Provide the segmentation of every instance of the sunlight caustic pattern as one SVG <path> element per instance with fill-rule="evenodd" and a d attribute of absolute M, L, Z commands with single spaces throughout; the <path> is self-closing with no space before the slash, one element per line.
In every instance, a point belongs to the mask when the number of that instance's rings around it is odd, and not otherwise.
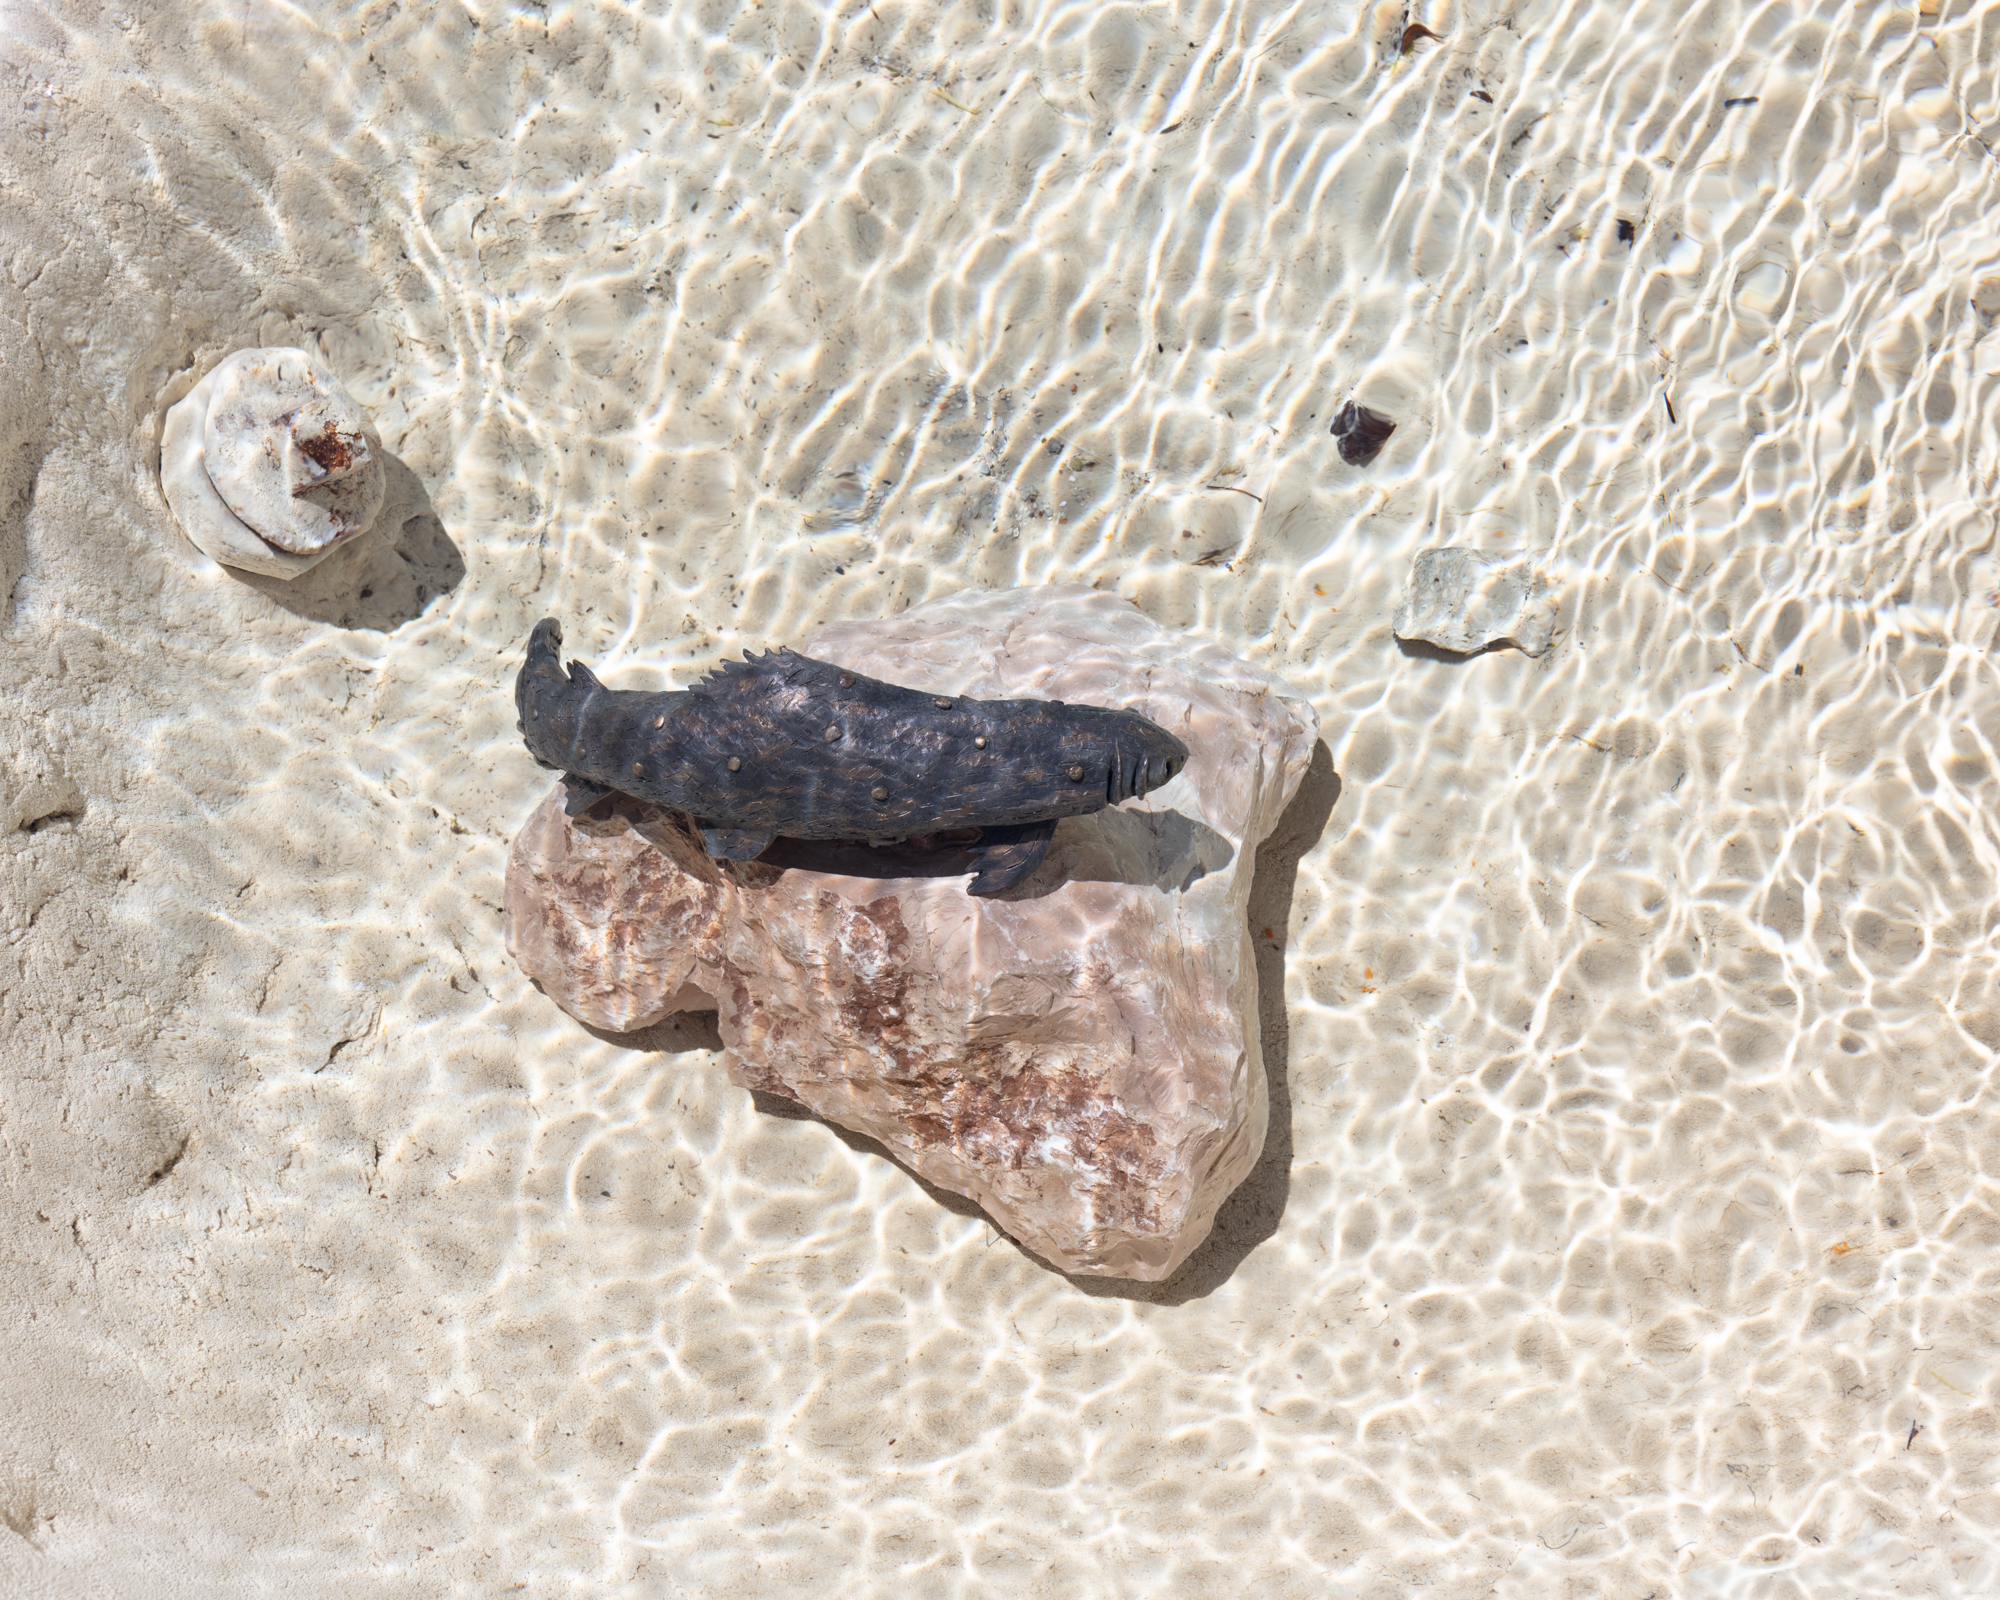
<path fill-rule="evenodd" d="M 115 382 L 132 456 L 129 521 L 162 538 L 144 483 L 155 396 L 228 347 L 296 341 L 324 350 L 423 489 L 463 568 L 394 614 L 158 644 L 72 633 L 155 680 L 127 821 L 176 865 L 120 892 L 192 973 L 161 1074 L 245 1106 L 210 1156 L 229 1202 L 206 1294 L 227 1309 L 231 1260 L 263 1262 L 245 1359 L 311 1366 L 283 1401 L 293 1459 L 354 1488 L 316 1519 L 329 1563 L 461 1594 L 1325 1595 L 1974 1593 L 2000 1586 L 2000 1413 L 1989 1246 L 2000 1242 L 1995 470 L 2000 470 L 2000 12 L 1989 6 L 1502 4 L 576 4 L 262 8 L 117 23 L 54 8 L 8 47 L 20 71 L 101 98 L 119 129 L 82 228 L 147 310 Z M 590 1037 L 510 970 L 496 918 L 505 842 L 543 792 L 503 692 L 534 618 L 559 614 L 576 652 L 626 687 L 664 687 L 733 654 L 963 588 L 1082 578 L 1247 654 L 1314 699 L 1324 732 L 1321 811 L 1262 946 L 1274 1148 L 1184 1282 L 1141 1291 L 1063 1280 L 869 1151 L 731 1089 L 698 1017 L 632 1041 Z M 1451 544 L 1533 556 L 1563 589 L 1558 646 L 1454 661 L 1397 646 L 1387 624 L 1415 553 Z M 1328 425 L 1349 398 L 1398 422 L 1378 462 L 1343 464 Z M 217 619 L 265 614 L 261 593 L 218 585 Z"/>

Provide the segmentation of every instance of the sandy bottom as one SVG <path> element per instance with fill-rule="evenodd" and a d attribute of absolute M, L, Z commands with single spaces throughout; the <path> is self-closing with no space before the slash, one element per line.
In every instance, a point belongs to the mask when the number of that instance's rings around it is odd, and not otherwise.
<path fill-rule="evenodd" d="M 1826 1596 L 2000 1591 L 2000 1195 L 1995 471 L 2000 465 L 2000 30 L 1991 7 L 1456 5 L 763 3 L 106 7 L 50 1 L 0 10 L 0 671 L 0 1350 L 0 1591 L 10 1596 Z M 1067 1281 L 827 1127 L 771 1115 L 725 1082 L 703 1018 L 634 1039 L 593 1038 L 519 978 L 499 944 L 504 845 L 547 783 L 516 744 L 505 688 L 532 620 L 559 613 L 577 652 L 637 687 L 935 594 L 1061 578 L 1094 582 L 1273 669 L 1316 702 L 1326 749 L 1260 869 L 1257 926 L 1274 1123 L 1264 1161 L 1181 1276 L 1153 1290 Z M 296 587 L 223 575 L 179 540 L 154 477 L 163 406 L 231 349 L 294 342 L 321 350 L 382 428 L 397 511 L 365 560 Z M 1558 646 L 1453 660 L 1398 647 L 1387 624 L 1414 553 L 1452 543 L 1533 554 L 1564 586 Z M 1352 396 L 1399 420 L 1373 467 L 1343 465 L 1326 430 Z"/>

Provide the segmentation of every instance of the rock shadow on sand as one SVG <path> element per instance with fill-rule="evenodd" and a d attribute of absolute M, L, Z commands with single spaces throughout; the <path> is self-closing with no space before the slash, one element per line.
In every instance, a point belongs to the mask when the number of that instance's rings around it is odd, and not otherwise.
<path fill-rule="evenodd" d="M 289 580 L 224 568 L 229 576 L 305 620 L 348 629 L 387 633 L 421 615 L 436 599 L 456 589 L 468 570 L 461 553 L 446 532 L 420 479 L 400 458 L 384 450 L 387 488 L 382 509 L 372 527 L 301 575 Z"/>

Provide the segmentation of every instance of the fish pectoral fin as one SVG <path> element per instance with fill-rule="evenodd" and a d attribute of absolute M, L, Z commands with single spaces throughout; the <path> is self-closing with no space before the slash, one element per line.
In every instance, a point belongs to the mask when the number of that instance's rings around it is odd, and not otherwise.
<path fill-rule="evenodd" d="M 1056 825 L 1055 820 L 987 829 L 983 841 L 970 851 L 978 864 L 977 872 L 967 890 L 969 894 L 982 897 L 994 895 L 1016 886 L 1032 874 L 1043 863 Z"/>
<path fill-rule="evenodd" d="M 774 836 L 774 830 L 766 830 L 701 826 L 699 831 L 706 851 L 710 858 L 741 861 L 755 858 L 769 846 Z"/>
<path fill-rule="evenodd" d="M 565 794 L 564 807 L 566 815 L 572 819 L 578 817 L 614 792 L 610 787 L 571 775 L 564 775 L 563 784 Z"/>

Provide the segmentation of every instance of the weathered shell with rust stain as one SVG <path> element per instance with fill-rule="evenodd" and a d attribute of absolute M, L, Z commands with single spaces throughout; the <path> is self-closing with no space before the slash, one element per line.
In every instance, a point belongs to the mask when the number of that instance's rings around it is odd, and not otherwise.
<path fill-rule="evenodd" d="M 381 448 L 361 409 L 323 360 L 304 349 L 269 347 L 240 351 L 224 360 L 168 411 L 162 439 L 161 482 L 168 502 L 187 537 L 214 560 L 231 567 L 283 578 L 294 577 L 368 529 L 381 509 L 387 485 Z"/>

